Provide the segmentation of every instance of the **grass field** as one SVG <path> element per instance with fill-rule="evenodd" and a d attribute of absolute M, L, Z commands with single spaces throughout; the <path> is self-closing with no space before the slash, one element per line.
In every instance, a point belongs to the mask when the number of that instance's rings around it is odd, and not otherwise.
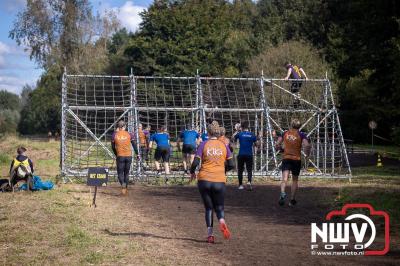
<path fill-rule="evenodd" d="M 204 231 L 202 207 L 194 184 L 184 186 L 166 185 L 158 186 L 143 184 L 135 185 L 127 198 L 118 197 L 119 190 L 115 184 L 100 190 L 97 209 L 90 207 L 91 197 L 87 186 L 80 184 L 59 184 L 55 190 L 31 193 L 26 192 L 8 193 L 0 193 L 0 226 L 2 233 L 0 240 L 0 265 L 118 265 L 122 264 L 139 265 L 189 265 L 286 264 L 294 260 L 296 256 L 304 257 L 304 263 L 313 264 L 327 263 L 333 265 L 338 262 L 332 257 L 327 261 L 304 254 L 305 246 L 296 247 L 289 243 L 297 243 L 303 238 L 309 241 L 309 220 L 321 218 L 331 209 L 337 209 L 347 202 L 370 203 L 377 209 L 387 211 L 391 217 L 392 247 L 394 254 L 373 262 L 362 258 L 346 258 L 341 264 L 394 264 L 399 258 L 398 244 L 400 225 L 400 169 L 394 166 L 378 168 L 372 166 L 353 169 L 354 176 L 351 183 L 346 180 L 330 180 L 312 179 L 302 180 L 299 197 L 300 204 L 297 210 L 280 209 L 275 202 L 278 191 L 278 182 L 270 180 L 257 180 L 254 191 L 248 194 L 238 194 L 234 186 L 228 187 L 226 212 L 236 238 L 224 243 L 219 241 L 213 249 L 203 243 Z M 18 144 L 28 147 L 28 154 L 34 160 L 38 174 L 44 179 L 54 181 L 59 169 L 59 142 L 33 142 L 13 137 L 0 140 L 0 167 L 2 176 L 6 176 L 10 161 Z M 280 245 L 287 245 L 288 253 L 280 256 Z M 242 242 L 249 237 L 253 240 Z M 305 213 L 305 217 L 299 218 Z"/>
<path fill-rule="evenodd" d="M 369 150 L 373 152 L 376 152 L 386 156 L 399 159 L 400 157 L 400 147 L 398 146 L 392 146 L 376 145 L 375 144 L 373 148 L 370 144 L 355 144 L 353 149 Z"/>

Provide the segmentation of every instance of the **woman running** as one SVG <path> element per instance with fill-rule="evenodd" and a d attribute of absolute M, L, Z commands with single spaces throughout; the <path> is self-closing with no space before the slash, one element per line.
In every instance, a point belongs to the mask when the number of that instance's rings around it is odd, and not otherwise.
<path fill-rule="evenodd" d="M 227 170 L 233 169 L 233 164 L 232 155 L 228 147 L 221 141 L 217 139 L 220 133 L 219 122 L 213 121 L 208 127 L 207 129 L 210 139 L 201 143 L 196 153 L 196 156 L 191 167 L 191 180 L 197 179 L 196 178 L 195 170 L 201 161 L 201 167 L 197 177 L 198 181 L 198 188 L 202 198 L 205 208 L 205 217 L 208 235 L 207 240 L 208 243 L 214 243 L 215 239 L 213 232 L 213 210 L 215 210 L 217 217 L 219 221 L 220 229 L 226 239 L 230 239 L 230 233 L 225 222 L 224 215 L 224 201 L 226 177 L 225 172 L 225 162 L 227 162 Z"/>

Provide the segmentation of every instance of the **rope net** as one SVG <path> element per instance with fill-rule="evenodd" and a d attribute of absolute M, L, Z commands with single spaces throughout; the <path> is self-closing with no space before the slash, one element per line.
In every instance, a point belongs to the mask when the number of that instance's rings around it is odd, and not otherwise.
<path fill-rule="evenodd" d="M 254 149 L 254 176 L 280 176 L 281 153 L 275 150 L 275 143 L 280 135 L 288 129 L 292 118 L 299 118 L 303 124 L 302 130 L 307 134 L 312 145 L 311 157 L 304 159 L 302 175 L 341 177 L 351 175 L 339 120 L 335 107 L 331 88 L 328 80 L 288 81 L 258 78 L 166 77 L 102 76 L 65 75 L 63 79 L 62 158 L 61 166 L 63 174 L 67 176 L 86 176 L 88 167 L 96 166 L 109 168 L 111 176 L 116 174 L 115 157 L 111 148 L 111 138 L 118 121 L 122 119 L 127 122 L 129 131 L 137 135 L 139 125 L 153 134 L 162 127 L 166 128 L 170 138 L 170 178 L 185 178 L 182 153 L 178 149 L 177 141 L 181 132 L 186 129 L 194 129 L 201 133 L 205 132 L 206 124 L 216 119 L 226 130 L 226 135 L 229 139 L 234 133 L 237 124 L 247 121 L 251 129 L 260 139 L 260 145 Z M 148 180 L 156 176 L 153 153 L 141 152 L 139 159 L 133 161 L 131 172 L 132 177 L 141 180 Z M 236 155 L 240 145 L 233 145 Z M 236 176 L 236 172 L 230 172 L 231 177 Z"/>

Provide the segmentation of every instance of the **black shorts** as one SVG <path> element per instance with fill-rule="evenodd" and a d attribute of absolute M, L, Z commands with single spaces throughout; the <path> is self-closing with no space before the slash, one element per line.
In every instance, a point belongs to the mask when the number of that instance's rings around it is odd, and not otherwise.
<path fill-rule="evenodd" d="M 292 81 L 290 90 L 291 90 L 292 93 L 298 93 L 302 85 L 302 81 Z"/>
<path fill-rule="evenodd" d="M 163 162 L 169 162 L 170 155 L 170 151 L 169 147 L 157 147 L 156 151 L 155 152 L 154 159 L 159 162 L 162 157 Z"/>
<path fill-rule="evenodd" d="M 299 176 L 301 167 L 301 160 L 295 160 L 287 159 L 283 159 L 282 162 L 282 171 L 288 170 L 292 172 L 292 175 L 297 176 Z"/>
<path fill-rule="evenodd" d="M 184 144 L 183 143 L 182 153 L 185 154 L 195 154 L 196 152 L 196 147 L 194 145 Z"/>

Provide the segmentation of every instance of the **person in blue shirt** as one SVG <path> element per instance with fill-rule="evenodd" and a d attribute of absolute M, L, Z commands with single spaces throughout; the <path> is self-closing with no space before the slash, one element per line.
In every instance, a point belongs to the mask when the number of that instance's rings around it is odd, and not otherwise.
<path fill-rule="evenodd" d="M 166 127 L 161 127 L 158 132 L 150 136 L 149 150 L 151 150 L 154 142 L 157 145 L 154 156 L 156 168 L 158 174 L 161 172 L 160 167 L 160 161 L 162 158 L 164 165 L 165 173 L 168 175 L 170 172 L 169 164 L 170 152 L 170 144 L 169 135 L 166 131 Z"/>
<path fill-rule="evenodd" d="M 204 141 L 208 140 L 209 138 L 207 132 L 205 132 L 201 134 L 201 140 Z"/>
<path fill-rule="evenodd" d="M 188 167 L 190 168 L 195 156 L 196 150 L 198 144 L 200 139 L 200 135 L 196 130 L 192 129 L 184 129 L 186 130 L 182 131 L 179 137 L 178 144 L 178 148 L 180 151 L 180 143 L 183 143 L 182 148 L 183 158 L 183 162 L 184 170 L 185 174 L 188 174 Z"/>
<path fill-rule="evenodd" d="M 248 174 L 248 189 L 252 191 L 252 183 L 251 185 L 252 180 L 253 160 L 253 147 L 257 141 L 257 137 L 253 133 L 249 131 L 249 122 L 243 122 L 241 126 L 241 131 L 233 133 L 233 140 L 235 144 L 238 140 L 240 144 L 239 153 L 237 157 L 239 188 L 240 190 L 244 189 L 243 184 L 243 174 L 245 164 Z"/>

